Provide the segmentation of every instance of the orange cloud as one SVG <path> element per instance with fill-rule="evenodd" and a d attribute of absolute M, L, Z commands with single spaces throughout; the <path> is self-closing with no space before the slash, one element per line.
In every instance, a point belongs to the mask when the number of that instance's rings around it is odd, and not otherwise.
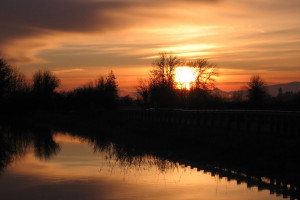
<path fill-rule="evenodd" d="M 53 73 L 58 74 L 66 73 L 75 72 L 80 72 L 85 71 L 85 69 L 79 68 L 75 68 L 73 69 L 58 70 L 54 70 Z"/>
<path fill-rule="evenodd" d="M 17 65 L 27 74 L 31 74 L 40 67 L 56 71 L 62 79 L 62 83 L 72 88 L 79 78 L 83 81 L 93 79 L 94 75 L 89 72 L 91 68 L 102 74 L 109 69 L 126 69 L 121 72 L 130 75 L 132 71 L 128 66 L 135 68 L 149 68 L 153 59 L 160 51 L 170 51 L 177 55 L 188 58 L 207 58 L 223 69 L 233 69 L 231 76 L 236 78 L 233 82 L 240 82 L 243 76 L 238 77 L 235 70 L 243 70 L 246 76 L 249 71 L 264 71 L 266 76 L 274 79 L 280 71 L 287 76 L 278 79 L 283 80 L 300 80 L 294 74 L 299 71 L 300 63 L 299 53 L 300 49 L 300 28 L 298 19 L 300 18 L 300 4 L 298 0 L 282 1 L 258 0 L 251 1 L 245 0 L 238 1 L 230 0 L 208 0 L 142 1 L 135 0 L 127 1 L 117 0 L 109 2 L 100 0 L 96 1 L 92 0 L 83 1 L 73 0 L 38 2 L 31 0 L 25 0 L 21 2 L 14 0 L 3 0 L 0 9 L 0 23 L 1 29 L 0 36 L 1 50 L 10 63 Z M 136 77 L 120 78 L 127 88 L 134 90 L 133 79 L 138 79 L 141 73 Z M 81 77 L 77 77 L 76 71 L 62 72 L 69 69 L 85 69 L 80 73 Z M 226 81 L 220 72 L 220 80 Z"/>

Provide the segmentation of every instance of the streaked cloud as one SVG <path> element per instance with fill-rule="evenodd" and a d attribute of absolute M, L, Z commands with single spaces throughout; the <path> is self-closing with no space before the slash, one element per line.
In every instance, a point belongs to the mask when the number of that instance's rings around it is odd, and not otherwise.
<path fill-rule="evenodd" d="M 30 75 L 35 69 L 46 67 L 58 72 L 70 69 L 86 69 L 91 68 L 100 74 L 109 68 L 116 69 L 151 68 L 151 59 L 156 57 L 158 52 L 165 51 L 172 52 L 180 56 L 191 58 L 207 58 L 211 61 L 217 63 L 220 68 L 234 73 L 241 69 L 245 76 L 235 76 L 236 82 L 240 82 L 253 71 L 261 70 L 265 74 L 270 73 L 269 77 L 274 79 L 279 71 L 285 72 L 286 77 L 299 80 L 295 74 L 300 69 L 300 60 L 299 56 L 300 48 L 300 4 L 299 0 L 291 0 L 287 1 L 277 0 L 169 0 L 162 1 L 158 0 L 52 0 L 45 1 L 26 0 L 2 0 L 0 10 L 0 49 L 10 62 L 21 67 L 24 72 Z M 86 78 L 89 74 L 89 70 L 84 70 L 81 75 Z M 122 71 L 128 75 L 133 74 L 131 70 Z M 228 76 L 224 74 L 224 78 L 219 78 L 225 82 Z M 69 71 L 70 76 L 77 71 Z M 67 76 L 70 84 L 71 77 Z M 68 72 L 59 72 L 63 74 Z"/>
<path fill-rule="evenodd" d="M 80 72 L 85 71 L 85 69 L 79 68 L 75 68 L 73 69 L 58 70 L 54 70 L 53 73 L 58 74 L 66 73 L 75 72 Z"/>

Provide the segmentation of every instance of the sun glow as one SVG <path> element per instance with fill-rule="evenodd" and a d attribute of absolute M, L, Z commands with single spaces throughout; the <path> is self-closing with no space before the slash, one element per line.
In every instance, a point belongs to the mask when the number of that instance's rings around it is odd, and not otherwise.
<path fill-rule="evenodd" d="M 175 70 L 175 77 L 176 87 L 179 89 L 190 89 L 192 85 L 195 81 L 197 75 L 196 73 L 196 69 L 195 69 L 191 67 L 184 66 L 182 67 L 177 67 Z"/>

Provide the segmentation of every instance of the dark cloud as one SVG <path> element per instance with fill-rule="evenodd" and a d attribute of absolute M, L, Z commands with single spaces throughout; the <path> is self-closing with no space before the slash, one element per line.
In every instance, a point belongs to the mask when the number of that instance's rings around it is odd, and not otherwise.
<path fill-rule="evenodd" d="M 138 23 L 141 13 L 131 11 L 138 8 L 161 7 L 173 5 L 177 3 L 212 3 L 220 1 L 218 0 L 167 0 L 163 1 L 153 0 L 140 1 L 135 0 L 127 1 L 122 0 L 110 1 L 97 1 L 61 0 L 47 0 L 42 1 L 38 0 L 1 0 L 0 15 L 1 37 L 0 42 L 17 37 L 25 37 L 30 35 L 41 34 L 45 31 L 79 32 L 102 31 L 122 28 L 126 26 Z"/>
<path fill-rule="evenodd" d="M 2 0 L 0 8 L 0 48 L 5 54 L 10 53 L 8 60 L 13 63 L 23 62 L 24 63 L 33 61 L 32 54 L 27 55 L 33 47 L 32 45 L 38 45 L 41 47 L 50 42 L 41 40 L 36 43 L 26 47 L 26 52 L 20 53 L 13 52 L 14 54 L 12 57 L 11 52 L 7 52 L 7 48 L 10 48 L 18 44 L 18 39 L 25 39 L 40 38 L 44 36 L 50 36 L 59 32 L 62 33 L 71 33 L 75 32 L 80 33 L 89 33 L 98 31 L 102 31 L 114 30 L 126 27 L 132 23 L 129 18 L 125 21 L 121 19 L 119 14 L 131 8 L 133 4 L 125 1 L 119 2 L 89 2 L 87 1 L 83 2 L 71 0 L 48 0 L 44 1 L 36 0 Z"/>
<path fill-rule="evenodd" d="M 131 6 L 132 4 L 125 1 L 119 2 L 99 2 L 59 1 L 49 0 L 45 1 L 31 0 L 5 0 L 1 3 L 0 14 L 0 18 L 2 23 L 12 24 L 21 26 L 36 27 L 47 29 L 70 31 L 81 31 L 97 29 L 113 26 L 118 26 L 122 24 L 119 19 L 112 18 L 109 12 L 116 12 Z"/>

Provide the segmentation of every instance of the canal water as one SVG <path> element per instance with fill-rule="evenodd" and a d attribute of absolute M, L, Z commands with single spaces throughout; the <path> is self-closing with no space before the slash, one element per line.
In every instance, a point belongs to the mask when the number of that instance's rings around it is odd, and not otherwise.
<path fill-rule="evenodd" d="M 226 200 L 264 200 L 283 199 L 281 195 L 271 194 L 269 190 L 263 190 L 259 191 L 257 187 L 247 187 L 246 183 L 238 183 L 234 180 L 229 180 L 225 177 L 221 178 L 217 175 L 212 176 L 212 174 L 186 165 L 182 165 L 148 154 L 141 156 L 128 155 L 113 143 L 98 144 L 91 138 L 83 137 L 65 132 L 50 131 L 51 133 L 38 135 L 29 133 L 18 133 L 11 131 L 2 131 L 0 138 L 0 153 L 1 157 L 0 170 L 0 199 L 7 200 L 51 200 L 55 199 L 108 200 L 155 200 L 159 199 L 172 200 L 182 199 L 191 200 Z"/>

